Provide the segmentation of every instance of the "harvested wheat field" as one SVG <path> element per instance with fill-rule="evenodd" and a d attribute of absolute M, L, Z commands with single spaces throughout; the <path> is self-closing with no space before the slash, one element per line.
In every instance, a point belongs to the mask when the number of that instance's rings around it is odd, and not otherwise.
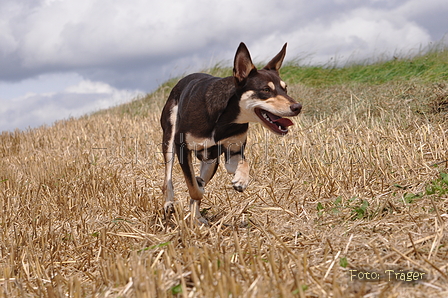
<path fill-rule="evenodd" d="M 345 79 L 341 82 L 314 82 L 315 78 L 328 76 L 337 70 L 318 69 L 314 76 L 296 77 L 293 66 L 285 67 L 284 77 L 289 83 L 289 94 L 303 103 L 304 111 L 284 138 L 275 136 L 257 124 L 251 124 L 246 155 L 251 165 L 251 182 L 244 194 L 233 191 L 231 178 L 222 165 L 208 187 L 201 208 L 211 227 L 199 227 L 190 221 L 187 190 L 178 162 L 173 175 L 178 210 L 170 220 L 164 220 L 162 195 L 163 169 L 159 115 L 174 82 L 165 83 L 154 93 L 125 105 L 80 118 L 57 122 L 53 126 L 0 134 L 0 238 L 0 297 L 448 297 L 448 82 L 447 51 L 424 59 L 428 68 L 409 76 L 404 75 L 374 82 Z M 365 68 L 361 67 L 357 76 L 366 79 Z M 408 67 L 415 67 L 419 60 L 406 61 Z M 385 69 L 388 64 L 380 64 L 376 68 Z"/>

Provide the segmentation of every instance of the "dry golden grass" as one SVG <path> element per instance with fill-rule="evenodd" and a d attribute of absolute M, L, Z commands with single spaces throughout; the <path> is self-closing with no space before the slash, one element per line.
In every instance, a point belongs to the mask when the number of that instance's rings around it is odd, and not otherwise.
<path fill-rule="evenodd" d="M 359 85 L 316 88 L 292 86 L 289 94 L 303 99 L 304 111 L 288 135 L 282 138 L 272 135 L 258 125 L 251 125 L 247 153 L 251 166 L 251 182 L 245 193 L 238 193 L 232 189 L 229 176 L 222 167 L 207 188 L 202 207 L 211 224 L 208 228 L 191 225 L 187 203 L 188 194 L 179 165 L 175 166 L 174 179 L 178 207 L 174 217 L 166 222 L 163 217 L 161 187 L 163 180 L 159 115 L 170 88 L 164 88 L 140 101 L 76 120 L 61 121 L 50 127 L 0 135 L 0 226 L 0 297 L 341 297 L 446 297 L 448 293 L 448 195 L 444 192 L 427 193 L 428 185 L 437 184 L 448 163 L 448 129 L 446 111 L 442 109 L 447 92 L 445 86 L 408 82 L 375 86 Z M 388 281 L 385 270 L 423 272 L 425 279 L 414 282 Z M 351 275 L 360 271 L 382 273 L 379 280 L 369 282 L 352 280 Z"/>

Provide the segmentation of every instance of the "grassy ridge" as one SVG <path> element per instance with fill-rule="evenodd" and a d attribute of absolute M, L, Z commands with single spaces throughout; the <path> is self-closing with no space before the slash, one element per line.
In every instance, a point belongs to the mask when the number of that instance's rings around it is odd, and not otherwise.
<path fill-rule="evenodd" d="M 0 297 L 371 297 L 445 297 L 448 292 L 448 248 L 447 244 L 448 184 L 448 124 L 446 64 L 446 51 L 404 61 L 396 60 L 375 65 L 353 66 L 339 69 L 286 66 L 282 71 L 292 97 L 301 99 L 304 107 L 303 114 L 296 118 L 289 134 L 281 138 L 273 135 L 257 124 L 251 124 L 246 155 L 251 165 L 251 183 L 244 193 L 234 192 L 230 183 L 232 177 L 220 166 L 215 177 L 206 188 L 203 211 L 211 224 L 210 228 L 199 228 L 191 223 L 188 208 L 188 195 L 178 162 L 172 172 L 178 210 L 170 220 L 164 219 L 161 188 L 164 168 L 160 153 L 161 131 L 159 124 L 161 108 L 176 80 L 165 83 L 152 94 L 127 104 L 91 115 L 24 132 L 2 133 L 0 139 Z M 356 280 L 360 271 L 381 274 L 378 280 L 368 282 Z M 425 279 L 400 282 L 404 272 L 424 273 Z M 228 75 L 231 69 L 217 67 L 209 72 L 222 76 Z M 393 270 L 395 274 L 388 280 L 385 270 Z"/>
<path fill-rule="evenodd" d="M 384 84 L 390 82 L 403 82 L 413 80 L 428 84 L 448 81 L 448 49 L 442 48 L 443 49 L 431 51 L 426 54 L 409 58 L 398 59 L 372 64 L 354 64 L 341 68 L 322 66 L 302 66 L 295 62 L 289 62 L 280 70 L 282 78 L 291 86 L 298 84 L 315 88 L 322 88 L 334 86 L 347 86 L 357 84 L 373 85 Z M 134 115 L 146 115 L 154 105 L 160 106 L 168 96 L 170 90 L 177 82 L 180 78 L 173 78 L 162 84 L 154 93 L 150 94 L 145 98 L 136 100 L 130 103 L 108 110 Z M 232 75 L 232 68 L 218 65 L 203 71 L 215 76 L 224 77 Z M 424 105 L 448 105 L 447 100 L 444 96 L 444 90 L 435 90 L 438 94 L 432 103 L 425 102 Z M 154 101 L 154 98 L 162 98 L 162 101 Z M 434 98 L 434 96 L 429 96 L 429 98 Z"/>
<path fill-rule="evenodd" d="M 445 81 L 448 80 L 448 50 L 444 50 L 439 52 L 432 52 L 425 55 L 406 59 L 399 59 L 367 65 L 357 64 L 341 68 L 329 67 L 298 67 L 294 64 L 288 65 L 282 69 L 282 73 L 285 79 L 294 84 L 299 82 L 306 85 L 318 87 L 342 84 L 355 83 L 380 84 L 395 80 L 408 80 L 417 78 L 422 81 L 429 82 Z"/>
<path fill-rule="evenodd" d="M 381 61 L 373 64 L 353 63 L 344 67 L 337 67 L 329 65 L 315 66 L 305 66 L 295 61 L 288 62 L 282 67 L 281 72 L 282 78 L 291 85 L 300 83 L 312 87 L 322 87 L 336 85 L 359 83 L 376 85 L 386 83 L 392 81 L 407 81 L 413 79 L 417 79 L 423 82 L 436 82 L 448 80 L 448 48 L 443 48 L 438 50 L 436 49 L 428 53 L 408 58 L 395 58 L 389 61 Z M 232 69 L 228 67 L 222 67 L 219 63 L 218 65 L 205 71 L 206 72 L 221 77 L 230 76 L 232 73 Z M 173 85 L 177 80 L 168 81 L 168 85 Z M 260 63 L 259 67 L 265 66 Z"/>

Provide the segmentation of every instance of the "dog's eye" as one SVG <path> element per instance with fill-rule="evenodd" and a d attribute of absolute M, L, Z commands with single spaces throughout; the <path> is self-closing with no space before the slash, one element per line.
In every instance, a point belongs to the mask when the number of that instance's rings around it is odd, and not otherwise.
<path fill-rule="evenodd" d="M 260 91 L 268 93 L 269 92 L 271 92 L 271 88 L 269 87 L 265 87 Z"/>

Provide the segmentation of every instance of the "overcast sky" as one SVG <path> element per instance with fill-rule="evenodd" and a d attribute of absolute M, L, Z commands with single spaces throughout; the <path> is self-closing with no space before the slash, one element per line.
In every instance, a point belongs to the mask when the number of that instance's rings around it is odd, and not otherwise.
<path fill-rule="evenodd" d="M 240 0 L 177 0 L 154 1 L 139 0 L 0 0 L 0 131 L 34 127 L 44 124 L 50 125 L 56 120 L 77 116 L 128 101 L 141 93 L 150 92 L 166 79 L 212 66 L 218 62 L 231 63 L 239 42 L 245 41 L 255 61 L 260 62 L 272 58 L 287 41 L 287 59 L 298 59 L 307 64 L 324 64 L 335 59 L 340 62 L 384 56 L 413 54 L 432 43 L 440 41 L 448 31 L 448 2 L 444 0 L 337 0 L 294 1 Z"/>

